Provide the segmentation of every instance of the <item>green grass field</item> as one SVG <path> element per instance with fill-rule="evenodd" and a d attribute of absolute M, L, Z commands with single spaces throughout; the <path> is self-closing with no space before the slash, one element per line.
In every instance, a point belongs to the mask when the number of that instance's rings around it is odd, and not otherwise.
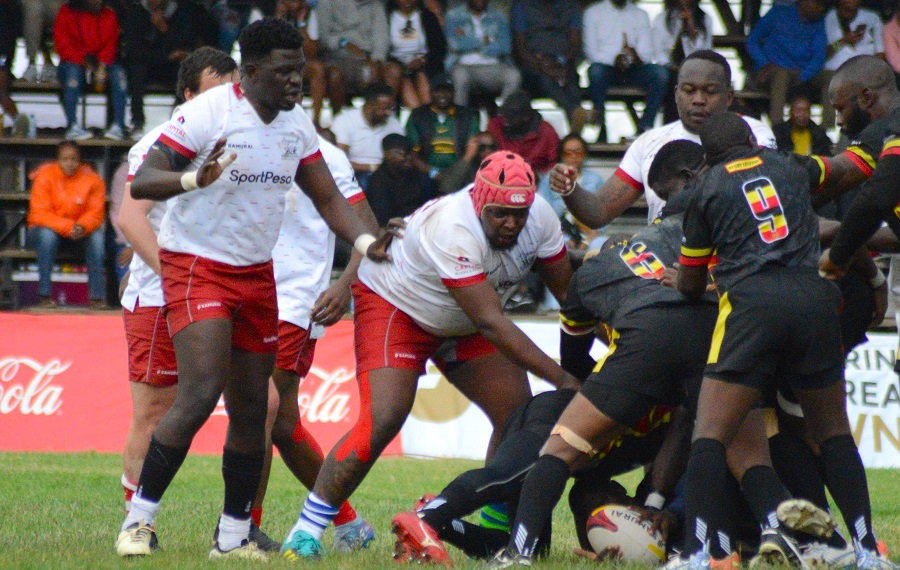
<path fill-rule="evenodd" d="M 121 463 L 118 455 L 84 454 L 24 454 L 0 453 L 0 568 L 160 568 L 175 569 L 208 567 L 207 554 L 223 497 L 219 457 L 189 456 L 167 494 L 157 524 L 163 550 L 147 560 L 122 560 L 113 553 L 113 543 L 123 516 L 122 494 L 120 485 Z M 457 460 L 426 460 L 387 458 L 379 462 L 352 500 L 358 511 L 372 522 L 378 535 L 373 547 L 362 553 L 346 554 L 329 553 L 324 560 L 299 565 L 324 569 L 397 568 L 390 556 L 393 541 L 388 526 L 393 513 L 411 508 L 415 499 L 424 492 L 437 492 L 457 473 L 477 466 L 476 462 Z M 870 470 L 870 484 L 876 528 L 895 559 L 900 553 L 900 470 Z M 281 540 L 297 516 L 306 493 L 277 459 L 266 500 L 263 528 L 274 538 Z M 553 557 L 536 566 L 550 569 L 587 568 L 597 566 L 570 554 L 575 542 L 570 513 L 562 506 L 555 511 Z M 456 550 L 452 559 L 459 568 L 477 566 Z M 275 557 L 269 567 L 289 567 L 290 563 Z M 631 489 L 638 481 L 633 474 L 621 480 Z M 224 567 L 242 567 L 248 564 L 224 563 Z M 331 532 L 324 537 L 326 548 L 331 542 Z"/>

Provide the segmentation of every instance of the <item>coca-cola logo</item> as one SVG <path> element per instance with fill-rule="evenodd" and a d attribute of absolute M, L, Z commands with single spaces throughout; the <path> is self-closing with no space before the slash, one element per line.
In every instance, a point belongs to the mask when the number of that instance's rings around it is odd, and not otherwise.
<path fill-rule="evenodd" d="M 62 397 L 63 387 L 51 384 L 55 377 L 63 373 L 71 366 L 71 362 L 64 363 L 57 359 L 50 360 L 43 364 L 29 357 L 7 357 L 0 359 L 0 414 L 11 414 L 17 411 L 24 415 L 41 415 L 48 416 L 57 412 L 63 404 Z"/>
<path fill-rule="evenodd" d="M 338 423 L 344 421 L 350 411 L 350 404 L 352 395 L 357 389 L 355 382 L 355 372 L 344 368 L 338 368 L 330 371 L 314 366 L 301 382 L 298 398 L 298 405 L 301 418 L 308 422 L 323 423 Z M 213 415 L 227 416 L 224 401 L 221 397 Z"/>

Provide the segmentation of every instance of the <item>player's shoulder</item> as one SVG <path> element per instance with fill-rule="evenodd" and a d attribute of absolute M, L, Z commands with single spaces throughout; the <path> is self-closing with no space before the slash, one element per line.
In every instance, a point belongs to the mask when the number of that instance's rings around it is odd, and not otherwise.
<path fill-rule="evenodd" d="M 741 117 L 750 127 L 757 141 L 760 146 L 772 149 L 778 148 L 775 136 L 770 126 L 769 126 L 760 120 L 746 115 L 741 115 Z"/>
<path fill-rule="evenodd" d="M 150 148 L 158 139 L 165 129 L 165 123 L 164 123 L 154 128 L 142 136 L 140 140 L 131 147 L 128 154 L 128 161 L 132 162 L 136 160 L 143 160 Z"/>
<path fill-rule="evenodd" d="M 631 153 L 639 155 L 643 155 L 649 153 L 653 153 L 661 147 L 670 141 L 690 138 L 680 119 L 671 123 L 655 128 L 649 130 L 639 136 L 629 147 L 625 154 Z"/>

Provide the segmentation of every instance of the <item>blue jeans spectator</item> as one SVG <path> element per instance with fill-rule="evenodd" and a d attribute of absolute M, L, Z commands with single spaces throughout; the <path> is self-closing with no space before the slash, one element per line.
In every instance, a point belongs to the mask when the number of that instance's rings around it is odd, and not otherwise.
<path fill-rule="evenodd" d="M 104 267 L 105 249 L 104 231 L 103 227 L 79 240 L 74 240 L 62 237 L 53 230 L 47 227 L 35 226 L 28 230 L 29 246 L 37 250 L 37 259 L 39 278 L 39 296 L 48 297 L 52 295 L 52 285 L 51 278 L 53 267 L 56 262 L 57 252 L 60 247 L 85 255 L 88 274 L 89 296 L 90 300 L 105 300 L 106 282 Z"/>
<path fill-rule="evenodd" d="M 84 66 L 78 64 L 62 61 L 58 67 L 58 78 L 62 87 L 62 101 L 68 128 L 77 123 L 77 111 L 79 99 L 83 95 L 86 81 L 86 70 Z M 107 87 L 110 91 L 113 113 L 113 122 L 125 131 L 125 111 L 127 91 L 127 84 L 124 70 L 120 65 L 114 65 L 107 66 L 108 77 L 107 82 Z"/>
<path fill-rule="evenodd" d="M 592 63 L 588 69 L 589 85 L 589 90 L 595 109 L 598 113 L 598 121 L 604 134 L 605 132 L 605 109 L 606 95 L 609 88 L 615 84 L 633 85 L 642 88 L 645 92 L 645 109 L 637 126 L 638 134 L 652 128 L 657 114 L 662 104 L 663 98 L 668 85 L 668 71 L 666 67 L 647 63 L 625 71 L 621 71 L 615 67 L 599 63 Z"/>

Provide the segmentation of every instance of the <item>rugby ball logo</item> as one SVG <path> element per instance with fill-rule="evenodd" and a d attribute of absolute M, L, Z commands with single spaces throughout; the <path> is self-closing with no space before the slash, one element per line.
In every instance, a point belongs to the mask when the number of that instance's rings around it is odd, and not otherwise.
<path fill-rule="evenodd" d="M 593 511 L 586 524 L 587 536 L 592 548 L 596 553 L 617 556 L 619 561 L 647 564 L 658 564 L 665 561 L 665 544 L 659 532 L 651 530 L 650 521 L 642 520 L 639 512 L 627 506 L 615 505 L 604 505 Z"/>

